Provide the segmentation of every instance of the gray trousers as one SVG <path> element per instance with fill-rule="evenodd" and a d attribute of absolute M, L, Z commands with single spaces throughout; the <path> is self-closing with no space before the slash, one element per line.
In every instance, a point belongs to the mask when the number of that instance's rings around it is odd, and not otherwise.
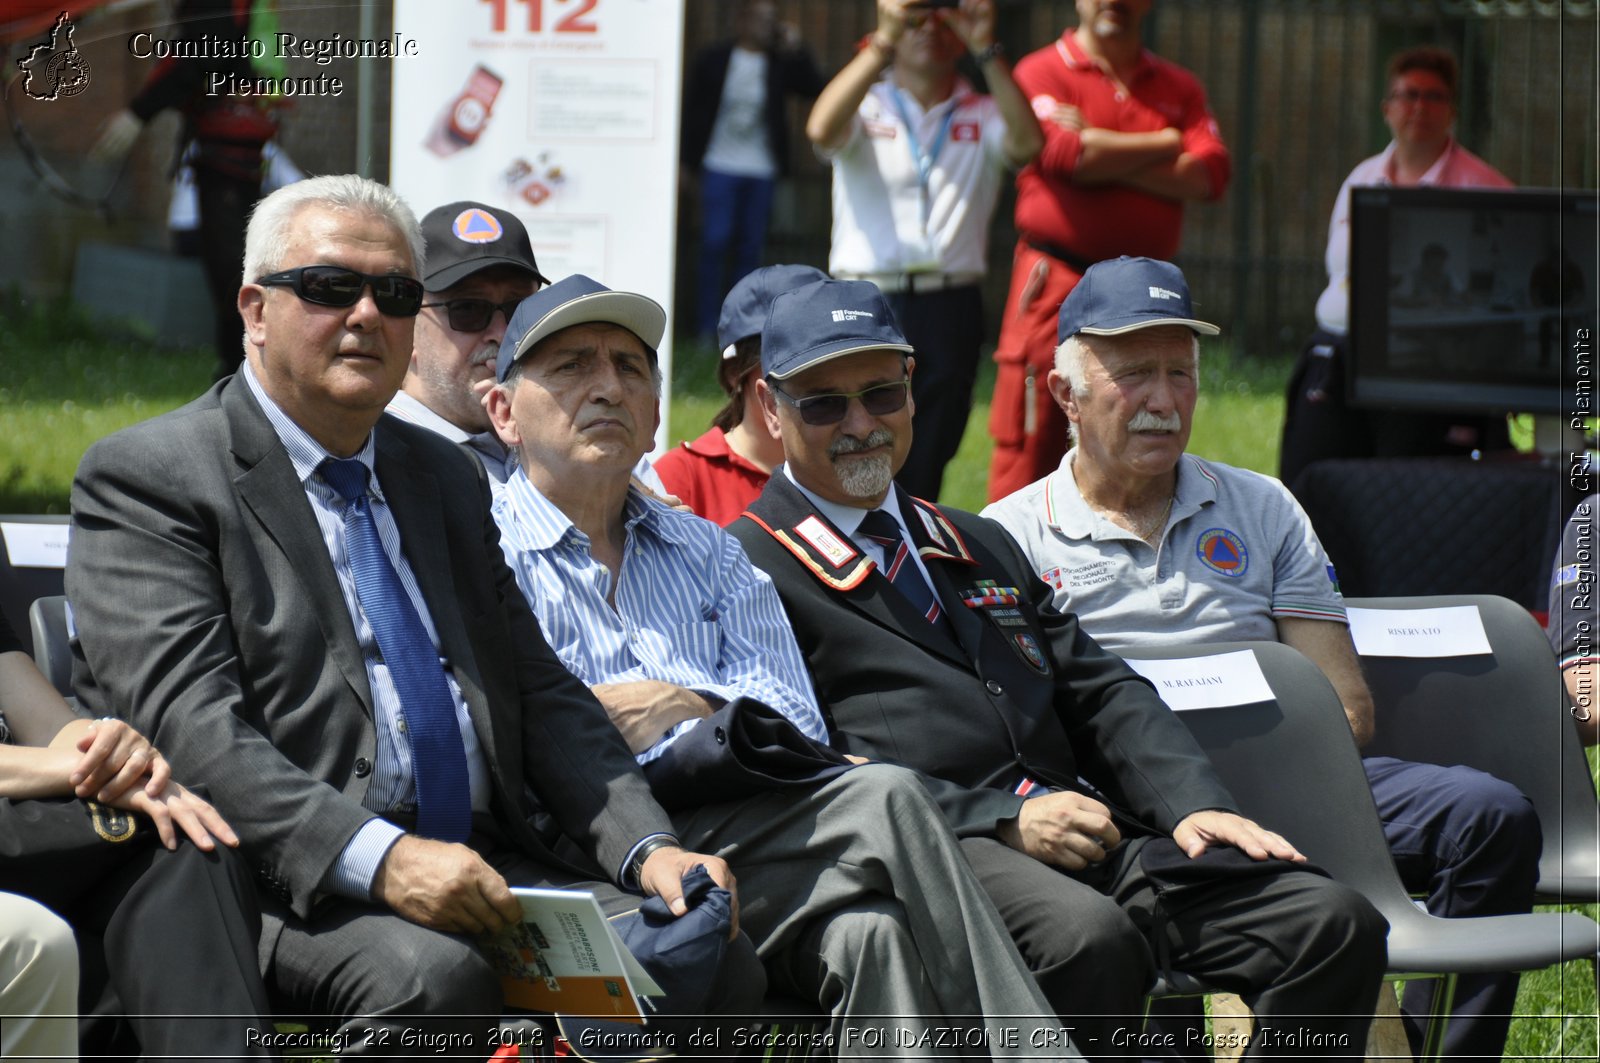
<path fill-rule="evenodd" d="M 1091 1059 L 1139 1059 L 1155 1046 L 1141 1042 L 1143 997 L 1158 970 L 1158 953 L 1176 970 L 1242 996 L 1258 1019 L 1246 1059 L 1364 1059 L 1366 1039 L 1386 961 L 1386 922 L 1356 891 L 1315 874 L 1295 871 L 1259 877 L 1224 878 L 1160 899 L 1136 856 L 1141 838 L 1117 848 L 1103 864 L 1071 876 L 991 839 L 965 839 L 962 846 L 1048 996 L 1075 1032 L 1074 1043 Z M 1203 1051 L 1206 1046 L 1178 1044 L 1164 1047 Z"/>
<path fill-rule="evenodd" d="M 1055 1013 L 1011 942 L 1004 924 L 967 864 L 957 839 L 914 772 L 877 763 L 853 769 L 814 790 L 786 789 L 741 802 L 689 810 L 673 817 L 686 847 L 724 856 L 738 877 L 742 927 L 755 941 L 776 985 L 818 1002 L 830 1012 L 834 1054 L 841 1058 L 928 1057 L 1080 1059 L 1077 1052 L 1059 1043 Z"/>
<path fill-rule="evenodd" d="M 500 1041 L 499 1024 L 503 1001 L 500 981 L 469 936 L 435 931 L 410 922 L 383 906 L 337 899 L 318 909 L 310 923 L 276 907 L 284 925 L 275 938 L 262 937 L 261 962 L 269 983 L 294 1006 L 338 1024 L 319 1045 L 324 1055 L 418 1058 L 486 1058 Z M 512 886 L 582 889 L 593 893 L 602 910 L 614 919 L 636 910 L 642 899 L 606 882 L 573 880 L 524 858 L 490 846 L 476 834 L 471 842 Z M 715 1015 L 747 1015 L 758 1011 L 765 984 L 763 968 L 747 949 L 730 955 L 722 970 L 707 973 L 724 990 L 710 998 L 705 1011 Z M 717 1020 L 686 1012 L 669 997 L 659 999 L 648 1030 L 670 1043 L 686 1044 L 692 1033 L 723 1028 Z M 641 1044 L 642 1055 L 655 1055 Z"/>

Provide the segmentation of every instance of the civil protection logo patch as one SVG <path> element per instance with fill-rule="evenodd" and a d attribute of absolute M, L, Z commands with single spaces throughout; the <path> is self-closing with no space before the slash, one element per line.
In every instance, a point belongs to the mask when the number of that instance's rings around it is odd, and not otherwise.
<path fill-rule="evenodd" d="M 505 234 L 502 225 L 492 214 L 478 208 L 470 208 L 457 215 L 452 224 L 452 230 L 455 236 L 465 242 L 476 244 L 489 243 L 499 239 Z"/>
<path fill-rule="evenodd" d="M 1225 576 L 1237 578 L 1244 574 L 1248 566 L 1248 551 L 1241 537 L 1231 530 L 1220 528 L 1213 528 L 1202 533 L 1197 540 L 1196 555 L 1206 566 Z"/>

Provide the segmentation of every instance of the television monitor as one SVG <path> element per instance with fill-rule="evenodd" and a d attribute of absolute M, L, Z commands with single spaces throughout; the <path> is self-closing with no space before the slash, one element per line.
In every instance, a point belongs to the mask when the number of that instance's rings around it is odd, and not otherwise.
<path fill-rule="evenodd" d="M 1355 406 L 1475 414 L 1528 413 L 1567 416 L 1595 414 L 1596 326 L 1600 215 L 1595 191 L 1364 187 L 1352 189 L 1349 362 L 1346 378 L 1347 398 Z M 1588 374 L 1583 384 L 1574 379 L 1581 370 Z"/>

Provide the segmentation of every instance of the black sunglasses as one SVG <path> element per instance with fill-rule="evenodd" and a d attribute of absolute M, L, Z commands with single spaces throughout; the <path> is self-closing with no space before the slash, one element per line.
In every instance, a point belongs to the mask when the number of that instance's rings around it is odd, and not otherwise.
<path fill-rule="evenodd" d="M 780 384 L 769 378 L 769 384 L 780 398 L 795 409 L 806 424 L 814 426 L 834 425 L 845 418 L 851 398 L 859 399 L 865 410 L 873 416 L 884 416 L 905 408 L 909 391 L 909 377 L 898 381 L 848 393 L 833 393 L 796 397 L 785 391 Z"/>
<path fill-rule="evenodd" d="M 447 309 L 447 320 L 451 329 L 461 332 L 479 332 L 488 328 L 496 309 L 503 313 L 508 324 L 521 299 L 515 299 L 500 303 L 478 298 L 462 298 L 441 302 L 421 304 L 425 308 L 443 307 Z"/>
<path fill-rule="evenodd" d="M 260 285 L 291 287 L 299 298 L 312 304 L 335 307 L 349 307 L 358 302 L 365 287 L 371 286 L 376 308 L 387 316 L 411 317 L 417 315 L 421 307 L 424 289 L 420 280 L 397 274 L 371 275 L 332 265 L 311 265 L 287 270 L 258 278 L 255 283 Z"/>

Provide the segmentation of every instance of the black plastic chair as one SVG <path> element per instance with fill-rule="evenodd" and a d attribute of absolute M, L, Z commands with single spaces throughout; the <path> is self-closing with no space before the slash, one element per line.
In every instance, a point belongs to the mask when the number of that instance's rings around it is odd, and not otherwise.
<path fill-rule="evenodd" d="M 1360 891 L 1389 922 L 1388 969 L 1390 978 L 1443 977 L 1446 983 L 1436 1002 L 1441 1014 L 1429 1027 L 1423 1058 L 1439 1059 L 1457 974 L 1537 969 L 1568 960 L 1593 956 L 1600 945 L 1600 925 L 1577 913 L 1545 913 L 1452 919 L 1434 917 L 1413 904 L 1391 859 L 1361 762 L 1338 696 L 1320 670 L 1297 651 L 1273 641 L 1151 648 L 1123 654 L 1132 659 L 1188 659 L 1244 650 L 1252 651 L 1275 698 L 1269 702 L 1180 712 L 1180 717 L 1212 761 L 1245 815 L 1280 833 L 1336 879 Z"/>

